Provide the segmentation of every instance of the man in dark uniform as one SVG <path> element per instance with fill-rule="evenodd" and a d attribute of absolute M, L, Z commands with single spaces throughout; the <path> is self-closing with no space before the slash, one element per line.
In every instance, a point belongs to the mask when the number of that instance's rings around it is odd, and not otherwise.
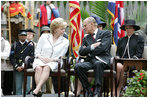
<path fill-rule="evenodd" d="M 20 30 L 19 34 L 18 35 L 19 41 L 13 44 L 15 45 L 12 45 L 10 55 L 10 61 L 14 68 L 15 72 L 14 77 L 15 75 L 16 89 L 16 94 L 18 95 L 22 95 L 22 87 L 24 79 L 24 71 L 23 73 L 24 65 L 24 61 L 26 56 L 34 56 L 34 49 L 33 45 L 27 43 L 29 42 L 26 41 L 27 33 L 25 30 Z M 27 93 L 30 89 L 30 79 L 27 79 Z"/>
<path fill-rule="evenodd" d="M 105 69 L 109 68 L 110 59 L 111 57 L 110 53 L 111 45 L 111 32 L 102 30 L 100 30 L 97 28 L 97 24 L 94 18 L 93 17 L 89 17 L 85 19 L 83 23 L 83 27 L 86 32 L 88 35 L 85 37 L 84 37 L 81 48 L 80 48 L 79 52 L 81 56 L 87 56 L 86 60 L 84 62 L 76 64 L 75 68 L 76 74 L 77 72 L 78 77 L 80 80 L 84 89 L 86 89 L 88 93 L 88 97 L 95 96 L 95 97 L 99 97 L 100 95 L 100 91 L 102 83 L 103 74 L 104 70 Z M 94 94 L 91 89 L 90 84 L 88 81 L 88 76 L 87 78 L 86 72 L 90 69 L 94 69 L 95 77 L 95 89 Z"/>

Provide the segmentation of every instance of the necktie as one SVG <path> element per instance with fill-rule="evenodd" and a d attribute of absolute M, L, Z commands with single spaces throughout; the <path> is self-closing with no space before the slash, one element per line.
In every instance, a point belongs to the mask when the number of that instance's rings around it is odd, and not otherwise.
<path fill-rule="evenodd" d="M 95 36 L 94 32 L 91 36 L 92 36 L 93 41 L 95 41 L 94 34 Z"/>

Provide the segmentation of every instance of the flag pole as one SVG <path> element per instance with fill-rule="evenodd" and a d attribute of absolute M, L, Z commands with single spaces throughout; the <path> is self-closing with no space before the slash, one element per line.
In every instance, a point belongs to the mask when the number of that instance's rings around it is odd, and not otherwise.
<path fill-rule="evenodd" d="M 10 16 L 10 11 L 8 6 L 8 24 L 9 36 L 9 42 L 11 46 L 11 29 Z M 8 3 L 9 3 L 9 2 L 8 1 Z"/>
<path fill-rule="evenodd" d="M 69 57 L 71 57 L 71 31 L 70 18 L 70 3 L 69 6 L 69 37 L 68 35 L 69 43 Z"/>

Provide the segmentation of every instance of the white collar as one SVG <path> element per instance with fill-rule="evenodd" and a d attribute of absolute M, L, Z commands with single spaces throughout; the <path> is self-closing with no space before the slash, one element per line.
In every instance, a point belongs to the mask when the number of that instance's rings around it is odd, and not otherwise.
<path fill-rule="evenodd" d="M 21 44 L 22 46 L 26 41 L 26 40 L 23 42 L 22 43 L 19 39 L 19 41 Z"/>
<path fill-rule="evenodd" d="M 98 30 L 97 28 L 94 32 L 94 33 L 93 37 L 96 38 L 96 37 Z"/>
<path fill-rule="evenodd" d="M 98 31 L 98 29 L 96 29 L 94 33 L 96 35 Z"/>

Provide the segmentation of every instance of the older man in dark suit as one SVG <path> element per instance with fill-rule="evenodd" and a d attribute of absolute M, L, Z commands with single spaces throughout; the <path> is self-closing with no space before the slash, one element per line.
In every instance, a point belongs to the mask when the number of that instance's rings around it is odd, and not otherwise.
<path fill-rule="evenodd" d="M 110 67 L 109 62 L 110 62 L 111 54 L 110 56 L 111 40 L 111 32 L 103 30 L 99 30 L 97 27 L 97 24 L 94 18 L 93 17 L 89 17 L 85 19 L 83 23 L 83 27 L 86 32 L 88 35 L 85 37 L 84 37 L 81 48 L 80 48 L 79 52 L 81 56 L 87 56 L 86 60 L 83 62 L 76 64 L 75 69 L 76 72 L 82 84 L 83 88 L 85 88 L 86 89 L 88 93 L 88 97 L 94 96 L 99 97 L 100 95 L 101 84 L 103 76 L 104 69 L 106 69 Z M 90 84 L 88 81 L 88 79 L 86 73 L 89 69 L 94 69 L 95 77 L 95 89 L 94 94 L 91 89 Z"/>

